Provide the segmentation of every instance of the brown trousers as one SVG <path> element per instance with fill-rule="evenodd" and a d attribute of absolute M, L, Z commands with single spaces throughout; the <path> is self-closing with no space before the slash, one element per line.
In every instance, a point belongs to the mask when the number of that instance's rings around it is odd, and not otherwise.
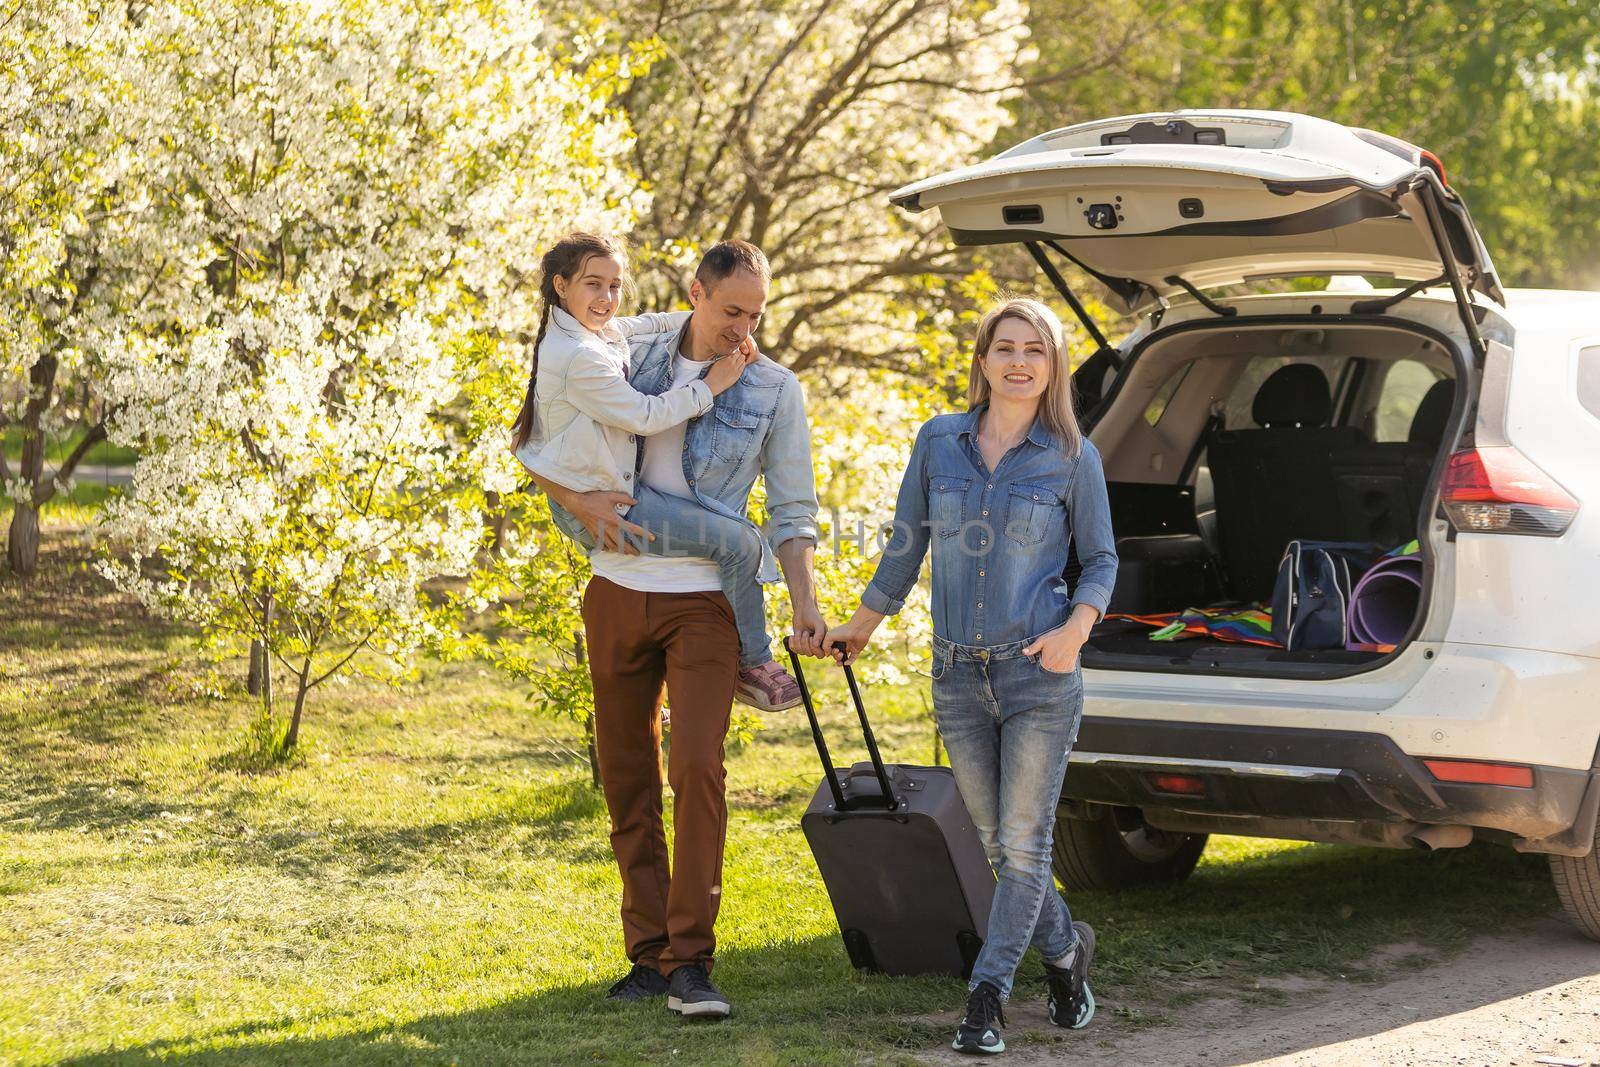
<path fill-rule="evenodd" d="M 583 609 L 595 703 L 595 735 L 600 777 L 612 824 L 611 841 L 623 885 L 621 914 L 628 959 L 657 967 L 665 975 L 688 962 L 712 966 L 726 824 L 724 749 L 738 667 L 739 641 L 731 607 L 722 592 L 644 593 L 594 576 L 585 590 Z M 663 682 L 671 710 L 667 780 L 673 790 L 674 842 L 670 866 L 664 825 L 660 750 Z"/>

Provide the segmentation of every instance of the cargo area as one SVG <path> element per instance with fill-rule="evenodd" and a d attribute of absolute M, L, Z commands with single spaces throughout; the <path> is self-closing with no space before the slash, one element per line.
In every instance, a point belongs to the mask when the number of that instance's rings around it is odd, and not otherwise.
<path fill-rule="evenodd" d="M 1445 336 L 1415 324 L 1345 315 L 1187 321 L 1138 344 L 1092 435 L 1104 458 L 1121 567 L 1110 609 L 1084 649 L 1084 665 L 1094 668 L 1331 677 L 1374 665 L 1405 645 L 1426 611 L 1432 552 L 1424 525 L 1465 404 L 1458 394 L 1458 352 Z M 1281 562 L 1291 542 L 1340 542 L 1349 578 L 1346 634 L 1285 648 L 1282 623 L 1274 634 L 1274 594 Z M 1289 644 L 1307 642 L 1303 630 Z"/>

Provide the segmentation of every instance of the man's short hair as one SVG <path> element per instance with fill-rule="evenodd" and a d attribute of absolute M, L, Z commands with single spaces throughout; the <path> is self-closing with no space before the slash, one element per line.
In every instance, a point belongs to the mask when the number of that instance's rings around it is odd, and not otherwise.
<path fill-rule="evenodd" d="M 758 277 L 765 283 L 770 283 L 771 273 L 767 258 L 759 248 L 750 242 L 735 239 L 718 242 L 706 251 L 695 273 L 696 278 L 708 292 L 737 270 L 744 270 Z"/>

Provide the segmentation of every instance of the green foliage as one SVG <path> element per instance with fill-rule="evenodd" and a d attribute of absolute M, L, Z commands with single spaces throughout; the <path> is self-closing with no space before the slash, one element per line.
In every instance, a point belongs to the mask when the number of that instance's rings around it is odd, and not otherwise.
<path fill-rule="evenodd" d="M 1218 0 L 1173 4 L 1150 0 L 1124 5 L 1091 0 L 1035 0 L 1029 14 L 1038 55 L 1032 74 L 1038 83 L 1013 108 L 1018 120 L 995 147 L 1060 126 L 1107 116 L 1186 107 L 1240 107 L 1296 111 L 1394 134 L 1435 152 L 1469 203 L 1505 284 L 1580 287 L 1600 284 L 1600 201 L 1590 195 L 1600 158 L 1600 108 L 1593 96 L 1600 22 L 1592 5 L 1555 0 L 1529 0 L 1509 6 L 1487 0 L 1434 4 L 1318 0 L 1306 3 Z"/>

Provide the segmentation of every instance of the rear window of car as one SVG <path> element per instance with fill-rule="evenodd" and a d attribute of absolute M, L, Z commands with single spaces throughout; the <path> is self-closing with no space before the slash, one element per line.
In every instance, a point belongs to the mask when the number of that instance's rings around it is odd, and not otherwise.
<path fill-rule="evenodd" d="M 1225 427 L 1231 430 L 1260 428 L 1254 419 L 1253 410 L 1255 396 L 1266 379 L 1279 369 L 1290 364 L 1310 364 L 1321 370 L 1329 383 L 1330 394 L 1336 394 L 1340 375 L 1349 358 L 1344 356 L 1298 356 L 1260 358 L 1252 359 L 1234 386 L 1225 403 Z"/>
<path fill-rule="evenodd" d="M 1600 419 L 1600 346 L 1582 349 L 1579 354 L 1576 393 L 1581 404 L 1593 415 Z"/>
<path fill-rule="evenodd" d="M 1155 427 L 1164 415 L 1173 396 L 1194 365 L 1193 363 L 1188 363 L 1169 376 L 1154 396 L 1146 410 L 1144 417 L 1150 426 Z"/>
<path fill-rule="evenodd" d="M 1424 364 L 1413 360 L 1400 360 L 1388 366 L 1379 396 L 1377 409 L 1372 415 L 1372 437 L 1379 442 L 1404 442 L 1408 440 L 1413 421 L 1424 397 L 1442 375 Z"/>

